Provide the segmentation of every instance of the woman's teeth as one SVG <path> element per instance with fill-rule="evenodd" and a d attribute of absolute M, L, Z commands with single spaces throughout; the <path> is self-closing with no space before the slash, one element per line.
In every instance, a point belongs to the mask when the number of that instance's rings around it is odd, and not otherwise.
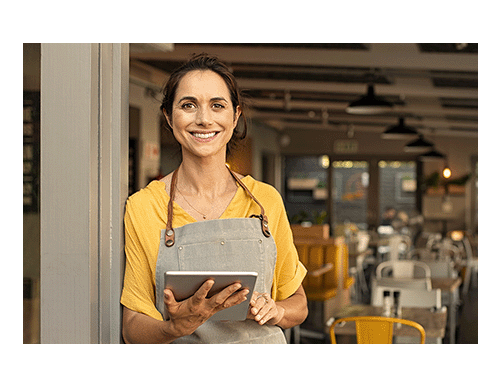
<path fill-rule="evenodd" d="M 218 132 L 212 132 L 210 133 L 192 133 L 192 135 L 198 138 L 202 139 L 206 139 L 214 137 L 217 133 Z"/>

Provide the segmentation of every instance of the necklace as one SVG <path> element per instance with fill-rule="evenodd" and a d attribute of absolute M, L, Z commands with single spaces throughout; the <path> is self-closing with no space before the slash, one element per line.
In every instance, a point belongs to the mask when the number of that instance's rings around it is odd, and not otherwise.
<path fill-rule="evenodd" d="M 189 202 L 178 188 L 176 185 L 176 190 L 178 191 L 189 206 L 202 216 L 204 220 L 207 218 L 207 215 L 201 212 L 191 205 Z"/>

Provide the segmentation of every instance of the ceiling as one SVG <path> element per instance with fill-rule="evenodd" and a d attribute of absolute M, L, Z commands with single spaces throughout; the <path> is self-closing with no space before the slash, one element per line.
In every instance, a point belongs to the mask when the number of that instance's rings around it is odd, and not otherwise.
<path fill-rule="evenodd" d="M 319 130 L 332 130 L 382 133 L 388 126 L 397 124 L 400 117 L 404 117 L 406 123 L 422 133 L 437 136 L 478 137 L 478 43 L 376 43 L 288 44 L 282 43 L 260 44 L 176 44 L 170 44 L 131 44 L 131 79 L 145 81 L 158 90 L 168 73 L 195 53 L 205 52 L 216 55 L 231 68 L 245 94 L 250 98 L 251 118 L 263 122 L 279 131 L 285 132 L 289 129 Z M 374 85 L 376 95 L 394 103 L 392 111 L 379 115 L 355 115 L 346 113 L 345 108 L 353 101 L 366 94 L 368 84 Z"/>

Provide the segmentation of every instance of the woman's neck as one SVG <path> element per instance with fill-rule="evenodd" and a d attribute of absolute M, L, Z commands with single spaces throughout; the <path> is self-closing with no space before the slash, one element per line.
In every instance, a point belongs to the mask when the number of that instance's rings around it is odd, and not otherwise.
<path fill-rule="evenodd" d="M 219 159 L 196 159 L 185 158 L 179 167 L 178 188 L 187 193 L 200 196 L 204 196 L 208 198 L 215 199 L 230 190 L 236 190 L 237 186 L 235 181 L 229 172 L 225 164 L 225 157 L 222 161 Z"/>

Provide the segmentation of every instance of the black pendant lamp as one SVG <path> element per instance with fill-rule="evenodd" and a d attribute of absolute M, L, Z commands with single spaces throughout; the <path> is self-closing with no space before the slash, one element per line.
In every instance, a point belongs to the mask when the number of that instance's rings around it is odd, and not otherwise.
<path fill-rule="evenodd" d="M 433 143 L 425 140 L 422 135 L 419 135 L 419 138 L 405 145 L 404 150 L 406 152 L 420 152 L 432 149 L 434 145 Z"/>
<path fill-rule="evenodd" d="M 399 123 L 396 125 L 390 126 L 387 130 L 382 133 L 381 137 L 384 139 L 406 139 L 410 136 L 415 136 L 419 133 L 412 127 L 405 125 L 404 118 L 399 118 Z"/>
<path fill-rule="evenodd" d="M 353 102 L 346 108 L 346 112 L 350 114 L 369 115 L 374 114 L 378 114 L 386 112 L 392 109 L 393 104 L 380 97 L 377 97 L 374 92 L 374 86 L 369 84 L 367 94 L 357 100 Z"/>
<path fill-rule="evenodd" d="M 432 149 L 432 150 L 419 156 L 419 159 L 422 161 L 430 161 L 441 160 L 446 158 L 444 154 L 434 149 Z"/>

